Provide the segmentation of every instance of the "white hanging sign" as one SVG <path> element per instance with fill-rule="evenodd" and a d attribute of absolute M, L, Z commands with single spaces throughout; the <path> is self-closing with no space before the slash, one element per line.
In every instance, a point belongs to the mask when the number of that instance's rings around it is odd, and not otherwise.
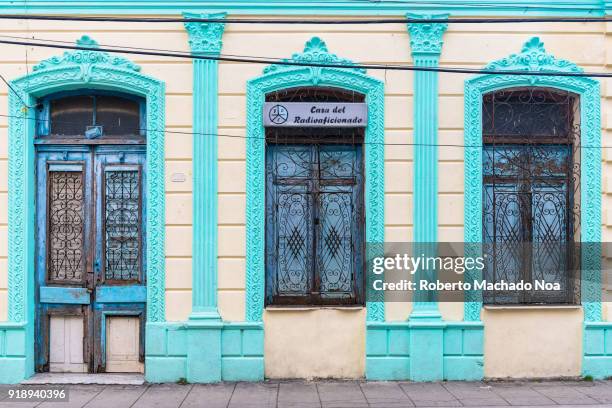
<path fill-rule="evenodd" d="M 367 105 L 364 103 L 333 103 L 327 102 L 323 103 L 307 102 L 265 102 L 263 112 L 264 126 L 269 127 L 367 127 Z"/>

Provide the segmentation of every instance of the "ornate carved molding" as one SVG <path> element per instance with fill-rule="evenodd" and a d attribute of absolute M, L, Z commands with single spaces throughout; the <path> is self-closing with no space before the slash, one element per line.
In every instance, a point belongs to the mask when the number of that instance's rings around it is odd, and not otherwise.
<path fill-rule="evenodd" d="M 562 59 L 558 59 L 552 55 L 547 53 L 544 47 L 544 43 L 537 37 L 533 37 L 523 45 L 521 53 L 511 55 L 488 64 L 484 69 L 492 70 L 538 71 L 577 72 L 581 72 L 584 70 L 572 62 Z"/>
<path fill-rule="evenodd" d="M 272 65 L 266 68 L 263 75 L 249 81 L 247 85 L 247 193 L 246 214 L 247 245 L 246 252 L 246 320 L 251 321 L 261 321 L 264 307 L 265 283 L 265 202 L 265 135 L 261 113 L 267 93 L 287 88 L 318 85 L 348 89 L 365 94 L 368 105 L 368 125 L 366 133 L 365 171 L 367 175 L 365 189 L 366 221 L 366 243 L 384 243 L 384 145 L 384 86 L 382 82 L 365 74 L 363 69 L 320 68 Z M 298 61 L 321 61 L 349 64 L 348 60 L 340 58 L 328 52 L 324 42 L 320 38 L 315 37 L 306 43 L 304 53 L 295 55 L 289 60 Z M 384 321 L 384 302 L 367 302 L 367 319 L 373 321 Z"/>
<path fill-rule="evenodd" d="M 9 93 L 9 198 L 9 295 L 9 320 L 15 322 L 26 322 L 33 325 L 33 304 L 28 304 L 28 299 L 33 302 L 33 297 L 28 295 L 34 288 L 29 286 L 28 273 L 32 273 L 34 255 L 33 246 L 29 244 L 34 241 L 33 230 L 34 216 L 31 204 L 34 200 L 33 176 L 34 172 L 33 127 L 25 125 L 32 113 L 24 109 L 22 100 L 31 105 L 35 102 L 35 97 L 77 87 L 92 87 L 117 90 L 146 97 L 147 126 L 150 130 L 147 135 L 147 250 L 147 321 L 165 321 L 165 237 L 164 134 L 165 98 L 164 83 L 139 73 L 138 66 L 121 57 L 115 57 L 103 52 L 87 50 L 77 50 L 64 53 L 62 57 L 53 57 L 38 64 L 32 73 L 10 82 L 19 95 Z M 93 49 L 97 45 L 91 38 L 84 36 L 76 44 Z"/>
<path fill-rule="evenodd" d="M 184 13 L 183 16 L 187 19 L 191 18 L 214 19 L 220 19 L 219 23 L 188 22 L 184 23 L 185 28 L 189 36 L 189 44 L 193 53 L 217 55 L 221 54 L 222 44 L 222 36 L 224 32 L 225 24 L 224 20 L 227 13 L 203 14 Z"/>
<path fill-rule="evenodd" d="M 413 55 L 424 55 L 437 56 L 441 53 L 443 42 L 442 37 L 448 26 L 446 23 L 430 23 L 412 24 L 408 23 L 408 28 L 410 39 L 411 50 Z M 421 15 L 408 13 L 406 16 L 407 18 L 428 20 L 434 18 L 440 19 L 449 17 L 447 14 L 435 15 Z"/>
<path fill-rule="evenodd" d="M 577 77 L 535 76 L 520 76 L 489 74 L 475 77 L 465 82 L 465 135 L 464 144 L 471 147 L 465 147 L 465 205 L 464 234 L 466 243 L 482 243 L 482 95 L 493 90 L 534 85 L 562 89 L 580 95 L 581 153 L 581 242 L 601 243 L 601 148 L 601 121 L 600 86 L 598 81 L 589 78 Z M 545 52 L 542 42 L 536 37 L 529 40 L 524 46 L 522 52 L 489 64 L 488 69 L 517 69 L 531 71 L 562 71 L 579 72 L 581 68 L 570 62 L 558 59 Z M 594 250 L 587 250 L 582 253 L 582 298 L 589 300 L 584 302 L 584 320 L 588 322 L 601 320 L 600 257 Z M 479 321 L 482 302 L 481 292 L 470 291 L 466 295 L 464 318 L 469 321 Z M 474 272 L 466 273 L 466 280 L 477 278 Z M 594 248 L 592 244 L 583 247 Z"/>
<path fill-rule="evenodd" d="M 310 63 L 316 63 L 335 64 L 340 66 L 345 65 L 354 65 L 354 62 L 348 59 L 338 57 L 337 55 L 329 52 L 325 42 L 320 37 L 314 37 L 305 43 L 304 52 L 293 54 L 291 58 L 282 60 L 283 62 Z M 300 66 L 295 65 L 290 65 L 274 64 L 264 68 L 264 74 L 269 74 L 275 72 L 293 71 Z M 322 67 L 307 67 L 309 70 L 313 79 L 313 84 L 316 85 L 316 79 L 320 73 Z M 359 68 L 351 68 L 346 70 L 361 74 L 365 74 L 365 69 Z"/>

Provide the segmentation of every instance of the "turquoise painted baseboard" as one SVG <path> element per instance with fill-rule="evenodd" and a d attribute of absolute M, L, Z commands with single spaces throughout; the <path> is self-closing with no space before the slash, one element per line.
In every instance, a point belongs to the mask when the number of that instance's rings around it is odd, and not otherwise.
<path fill-rule="evenodd" d="M 369 322 L 367 326 L 366 343 L 366 379 L 371 380 L 401 380 L 424 381 L 449 380 L 478 380 L 483 378 L 483 322 L 407 322 Z"/>
<path fill-rule="evenodd" d="M 5 322 L 0 324 L 0 384 L 16 384 L 30 377 L 35 372 L 32 363 L 33 359 L 28 357 L 28 353 L 33 353 L 33 342 L 28 340 L 28 334 L 26 324 L 9 323 Z M 26 346 L 30 343 L 31 347 Z"/>
<path fill-rule="evenodd" d="M 612 322 L 588 322 L 584 324 L 583 341 L 584 352 L 583 356 L 582 373 L 583 376 L 591 376 L 596 379 L 604 379 L 612 376 Z"/>
<path fill-rule="evenodd" d="M 148 323 L 146 330 L 146 346 L 145 377 L 147 381 L 152 383 L 175 382 L 183 379 L 192 382 L 201 382 L 210 383 L 222 381 L 260 381 L 264 379 L 263 336 L 263 324 L 258 322 L 217 322 L 209 327 L 205 325 L 195 325 L 189 322 L 164 322 L 162 323 Z"/>

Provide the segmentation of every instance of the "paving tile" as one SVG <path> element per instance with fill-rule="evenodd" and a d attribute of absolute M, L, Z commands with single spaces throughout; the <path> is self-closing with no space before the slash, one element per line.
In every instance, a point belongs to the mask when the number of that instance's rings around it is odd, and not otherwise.
<path fill-rule="evenodd" d="M 606 382 L 600 381 L 590 383 L 584 382 L 577 384 L 571 385 L 571 387 L 577 391 L 590 397 L 596 400 L 600 403 L 607 404 L 612 404 L 612 388 Z"/>
<path fill-rule="evenodd" d="M 229 408 L 260 408 L 275 407 L 278 393 L 278 384 L 274 383 L 267 383 L 237 383 L 229 403 Z"/>
<path fill-rule="evenodd" d="M 368 403 L 364 395 L 358 382 L 320 382 L 317 385 L 318 392 L 322 403 L 323 408 L 342 408 L 346 407 L 350 408 L 367 407 Z"/>
<path fill-rule="evenodd" d="M 394 382 L 364 382 L 360 384 L 362 391 L 371 407 L 414 407 L 414 404 L 402 390 L 398 383 Z"/>
<path fill-rule="evenodd" d="M 226 408 L 232 396 L 235 387 L 235 383 L 225 383 L 221 384 L 194 384 L 191 390 L 182 403 L 181 408 L 193 408 L 197 407 L 204 408 Z"/>
<path fill-rule="evenodd" d="M 135 408 L 178 408 L 185 398 L 193 385 L 163 384 L 158 385 L 151 385 L 140 397 L 133 406 Z"/>
<path fill-rule="evenodd" d="M 449 407 L 462 405 L 460 401 L 452 394 L 440 383 L 400 383 L 400 385 L 404 391 L 417 407 L 428 406 L 434 407 L 437 406 L 445 406 Z"/>
<path fill-rule="evenodd" d="M 446 382 L 442 383 L 443 387 L 459 400 L 464 406 L 481 406 L 485 405 L 490 406 L 500 406 L 509 405 L 507 401 L 493 392 L 492 387 L 482 382 Z"/>
<path fill-rule="evenodd" d="M 279 384 L 278 397 L 278 408 L 312 408 L 321 407 L 316 385 L 314 382 L 282 382 Z"/>
<path fill-rule="evenodd" d="M 598 404 L 598 401 L 576 390 L 568 385 L 542 385 L 539 384 L 532 386 L 533 389 L 549 398 L 558 404 L 565 405 L 581 405 Z"/>
<path fill-rule="evenodd" d="M 68 401 L 54 402 L 50 401 L 46 401 L 37 406 L 39 407 L 44 408 L 58 407 L 67 408 L 80 408 L 82 407 L 102 392 L 106 386 L 100 385 L 71 385 L 67 386 L 69 393 Z"/>
<path fill-rule="evenodd" d="M 147 386 L 116 385 L 111 386 L 105 386 L 107 387 L 84 406 L 87 408 L 130 408 L 146 390 Z"/>
<path fill-rule="evenodd" d="M 498 395 L 510 404 L 514 406 L 524 405 L 535 406 L 553 405 L 556 403 L 549 398 L 533 389 L 526 383 L 520 382 L 513 382 L 511 383 L 498 383 L 490 384 L 492 391 Z"/>

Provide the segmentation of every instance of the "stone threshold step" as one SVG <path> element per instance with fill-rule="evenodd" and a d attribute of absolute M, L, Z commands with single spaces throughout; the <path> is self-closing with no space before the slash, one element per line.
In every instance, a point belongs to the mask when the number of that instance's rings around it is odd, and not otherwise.
<path fill-rule="evenodd" d="M 89 384 L 112 385 L 140 385 L 144 384 L 144 375 L 140 374 L 130 374 L 132 373 L 120 374 L 103 373 L 97 374 L 63 373 L 38 373 L 26 380 L 20 383 L 29 385 L 36 384 Z"/>

